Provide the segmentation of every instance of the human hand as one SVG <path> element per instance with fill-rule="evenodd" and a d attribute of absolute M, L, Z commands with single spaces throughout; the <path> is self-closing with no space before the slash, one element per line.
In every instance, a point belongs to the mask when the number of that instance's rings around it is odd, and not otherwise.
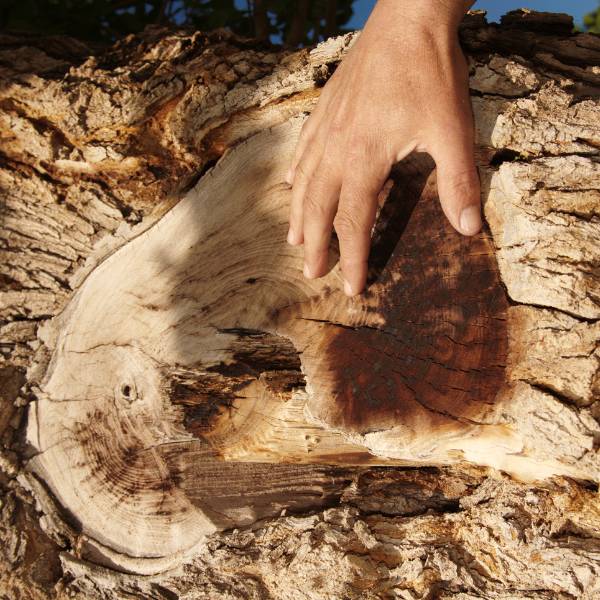
<path fill-rule="evenodd" d="M 292 245 L 304 244 L 304 273 L 307 278 L 322 277 L 327 271 L 328 248 L 333 226 L 338 237 L 345 294 L 352 296 L 360 293 L 365 286 L 372 227 L 375 219 L 378 195 L 389 175 L 391 167 L 413 151 L 428 152 L 436 162 L 439 197 L 444 212 L 454 228 L 465 235 L 473 235 L 481 229 L 480 186 L 473 153 L 473 123 L 468 85 L 468 69 L 458 41 L 457 30 L 461 18 L 472 3 L 458 0 L 379 0 L 360 36 L 323 89 L 317 105 L 303 127 L 287 180 L 293 186 L 288 241 Z"/>

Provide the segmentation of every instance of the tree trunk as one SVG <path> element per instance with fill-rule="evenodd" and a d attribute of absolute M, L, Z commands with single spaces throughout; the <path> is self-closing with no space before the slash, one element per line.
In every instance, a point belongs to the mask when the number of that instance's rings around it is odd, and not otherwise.
<path fill-rule="evenodd" d="M 310 0 L 295 0 L 293 16 L 291 22 L 290 28 L 287 34 L 286 39 L 287 44 L 295 46 L 301 43 L 305 38 L 305 30 L 310 8 Z"/>
<path fill-rule="evenodd" d="M 265 0 L 254 0 L 252 9 L 254 28 L 254 35 L 259 40 L 268 40 L 269 36 L 269 23 L 266 4 L 265 5 Z"/>
<path fill-rule="evenodd" d="M 452 231 L 438 205 L 434 166 L 427 156 L 415 155 L 394 167 L 374 232 L 369 290 L 354 300 L 342 295 L 334 241 L 329 275 L 310 282 L 301 276 L 302 252 L 285 244 L 289 188 L 283 181 L 301 125 L 323 85 L 358 34 L 331 39 L 310 51 L 269 50 L 223 31 L 190 34 L 153 28 L 96 53 L 71 39 L 0 39 L 1 188 L 3 201 L 1 326 L 0 589 L 7 598 L 600 598 L 599 478 L 600 202 L 600 38 L 574 33 L 566 16 L 517 11 L 492 27 L 476 12 L 465 18 L 460 35 L 469 59 L 486 229 L 472 239 Z"/>

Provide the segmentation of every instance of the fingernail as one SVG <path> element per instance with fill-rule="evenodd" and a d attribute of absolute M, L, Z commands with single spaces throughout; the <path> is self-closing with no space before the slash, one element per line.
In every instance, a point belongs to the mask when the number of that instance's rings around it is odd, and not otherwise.
<path fill-rule="evenodd" d="M 350 284 L 347 280 L 344 279 L 344 292 L 346 295 L 351 297 L 355 295 L 354 294 L 352 288 Z"/>
<path fill-rule="evenodd" d="M 307 264 L 304 264 L 303 272 L 305 277 L 308 279 L 312 279 L 312 274 L 310 269 Z"/>
<path fill-rule="evenodd" d="M 287 172 L 285 177 L 285 181 L 290 185 L 292 184 L 292 181 L 293 171 L 291 167 Z"/>
<path fill-rule="evenodd" d="M 460 215 L 459 225 L 462 233 L 466 235 L 475 235 L 481 228 L 482 223 L 481 220 L 481 210 L 479 205 L 470 205 L 463 209 Z"/>
<path fill-rule="evenodd" d="M 291 228 L 288 230 L 287 239 L 287 243 L 291 245 L 295 245 L 295 237 L 293 232 Z"/>

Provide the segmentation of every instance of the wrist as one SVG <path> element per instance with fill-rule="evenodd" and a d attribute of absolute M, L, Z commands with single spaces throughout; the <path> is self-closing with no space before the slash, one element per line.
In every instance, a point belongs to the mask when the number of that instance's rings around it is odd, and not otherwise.
<path fill-rule="evenodd" d="M 381 25 L 388 27 L 393 25 L 396 30 L 405 30 L 415 27 L 432 31 L 455 31 L 469 8 L 474 4 L 474 0 L 378 0 L 369 20 L 373 18 L 380 21 Z"/>

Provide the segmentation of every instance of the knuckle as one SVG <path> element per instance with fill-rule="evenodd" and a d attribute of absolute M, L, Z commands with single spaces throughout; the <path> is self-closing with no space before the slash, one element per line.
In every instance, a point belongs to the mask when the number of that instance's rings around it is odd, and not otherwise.
<path fill-rule="evenodd" d="M 305 182 L 305 183 L 309 181 L 309 176 L 306 169 L 306 166 L 302 160 L 298 160 L 300 161 L 294 163 L 293 167 L 295 170 L 294 176 L 295 180 Z"/>
<path fill-rule="evenodd" d="M 367 168 L 365 153 L 355 145 L 351 144 L 349 148 L 346 150 L 344 158 L 344 168 L 346 172 L 351 173 L 355 175 L 361 172 Z"/>
<path fill-rule="evenodd" d="M 321 202 L 319 196 L 314 194 L 308 193 L 304 201 L 304 209 L 306 213 L 311 215 L 311 217 L 319 219 L 324 218 L 326 213 L 325 208 Z"/>
<path fill-rule="evenodd" d="M 318 190 L 327 184 L 330 176 L 329 171 L 322 162 L 321 164 L 311 175 L 310 179 L 309 190 L 313 193 L 317 193 L 318 195 Z"/>
<path fill-rule="evenodd" d="M 479 187 L 479 181 L 475 169 L 471 168 L 456 172 L 446 177 L 445 185 L 453 192 L 456 194 L 471 194 Z"/>
<path fill-rule="evenodd" d="M 362 233 L 363 229 L 364 229 L 361 224 L 355 213 L 352 209 L 346 209 L 342 210 L 339 210 L 334 219 L 334 227 L 339 239 L 351 239 Z"/>
<path fill-rule="evenodd" d="M 340 170 L 338 160 L 334 148 L 329 145 L 325 146 L 323 155 L 317 167 L 312 171 L 308 188 L 311 192 L 320 195 L 324 191 L 330 189 L 333 184 L 340 178 Z"/>
<path fill-rule="evenodd" d="M 358 227 L 361 222 L 361 218 L 364 218 L 365 208 L 364 196 L 361 195 L 355 187 L 352 194 L 350 194 L 346 191 L 344 195 L 342 205 L 339 212 L 345 221 L 345 214 L 355 222 L 357 227 Z"/>
<path fill-rule="evenodd" d="M 375 168 L 378 172 L 380 165 L 383 161 L 381 149 L 380 145 L 372 140 L 371 136 L 362 132 L 355 132 L 350 135 L 344 155 L 344 165 L 348 172 L 356 174 L 361 172 L 366 174 L 370 172 Z"/>

